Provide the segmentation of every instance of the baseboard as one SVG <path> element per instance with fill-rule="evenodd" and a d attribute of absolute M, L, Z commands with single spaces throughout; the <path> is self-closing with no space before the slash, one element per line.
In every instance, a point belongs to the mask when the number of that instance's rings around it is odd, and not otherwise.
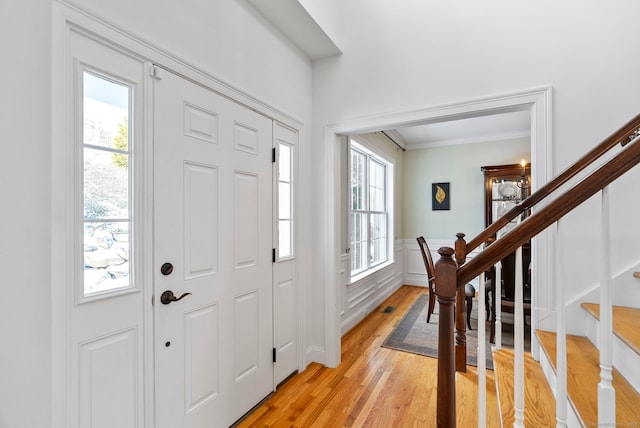
<path fill-rule="evenodd" d="M 324 365 L 326 365 L 326 351 L 324 348 L 316 346 L 309 346 L 306 351 L 306 366 L 313 362 Z"/>
<path fill-rule="evenodd" d="M 394 280 L 392 285 L 379 289 L 377 294 L 365 307 L 358 311 L 353 313 L 341 323 L 341 335 L 345 334 L 354 327 L 373 311 L 377 307 L 403 285 L 401 277 L 394 278 Z"/>

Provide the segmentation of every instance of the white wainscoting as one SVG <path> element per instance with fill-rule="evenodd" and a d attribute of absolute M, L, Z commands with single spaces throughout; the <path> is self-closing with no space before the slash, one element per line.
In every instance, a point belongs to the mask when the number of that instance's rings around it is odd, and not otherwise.
<path fill-rule="evenodd" d="M 341 334 L 345 333 L 357 324 L 403 284 L 403 268 L 404 240 L 397 240 L 394 244 L 394 261 L 380 269 L 363 278 L 351 283 L 350 278 L 350 260 L 347 254 L 342 255 L 340 260 L 341 268 L 342 293 L 339 297 L 341 301 Z"/>
<path fill-rule="evenodd" d="M 402 276 L 404 285 L 427 286 L 426 271 L 419 246 L 416 239 L 407 239 L 402 240 L 403 254 L 402 259 L 404 260 Z M 434 263 L 438 261 L 440 257 L 437 251 L 442 247 L 454 247 L 454 241 L 431 239 L 427 239 L 427 244 L 431 252 Z M 466 257 L 468 261 L 479 252 L 477 248 Z M 479 280 L 475 279 L 470 282 L 478 289 L 477 284 Z"/>
<path fill-rule="evenodd" d="M 341 321 L 341 334 L 344 334 L 356 325 L 402 285 L 427 286 L 426 272 L 418 244 L 414 238 L 394 241 L 394 261 L 388 265 L 373 273 L 352 283 L 350 276 L 350 259 L 348 254 L 343 254 L 340 259 L 341 284 L 339 298 Z M 435 264 L 440 257 L 436 250 L 442 247 L 453 247 L 455 241 L 437 240 L 426 239 Z M 478 252 L 477 250 L 468 255 L 467 260 L 471 259 Z M 477 280 L 469 281 L 478 289 Z"/>

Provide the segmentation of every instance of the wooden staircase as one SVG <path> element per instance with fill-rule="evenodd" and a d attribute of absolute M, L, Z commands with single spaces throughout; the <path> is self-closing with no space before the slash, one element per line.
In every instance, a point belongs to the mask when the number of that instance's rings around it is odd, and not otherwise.
<path fill-rule="evenodd" d="M 640 426 L 640 397 L 638 381 L 640 374 L 640 309 L 613 306 L 613 327 L 614 333 L 627 350 L 614 352 L 613 386 L 616 392 L 616 423 L 620 426 Z M 597 404 L 598 384 L 600 380 L 599 351 L 589 337 L 567 335 L 567 388 L 570 408 L 568 426 L 597 426 Z M 529 353 L 525 354 L 525 426 L 556 426 L 555 417 L 556 403 L 552 389 L 555 385 L 556 357 L 556 333 L 537 330 L 537 335 L 542 350 L 540 363 L 536 362 Z M 513 387 L 513 352 L 509 350 L 494 351 L 495 379 L 503 427 L 512 427 L 514 420 Z M 581 305 L 591 319 L 598 321 L 599 305 L 586 303 Z M 623 353 L 622 361 L 617 364 L 615 356 Z"/>

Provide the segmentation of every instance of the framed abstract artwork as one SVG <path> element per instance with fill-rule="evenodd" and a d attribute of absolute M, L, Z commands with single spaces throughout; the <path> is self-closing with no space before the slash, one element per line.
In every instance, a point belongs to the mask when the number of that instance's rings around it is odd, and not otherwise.
<path fill-rule="evenodd" d="M 450 183 L 432 183 L 432 210 L 450 210 Z"/>

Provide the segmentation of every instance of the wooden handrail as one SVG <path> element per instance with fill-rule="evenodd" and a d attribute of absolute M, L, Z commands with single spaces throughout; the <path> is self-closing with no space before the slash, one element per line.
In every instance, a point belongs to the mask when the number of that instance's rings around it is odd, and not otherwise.
<path fill-rule="evenodd" d="M 464 265 L 458 270 L 457 281 L 457 287 L 463 285 L 511 253 L 565 215 L 594 195 L 640 162 L 640 141 L 636 141 L 569 190 L 558 197 L 543 208 L 533 214 L 493 243 Z"/>
<path fill-rule="evenodd" d="M 438 374 L 437 427 L 456 427 L 455 408 L 455 374 L 453 336 L 453 301 L 457 290 L 531 239 L 621 176 L 640 162 L 640 113 L 579 160 L 507 213 L 473 239 L 467 245 L 464 241 L 464 234 L 457 234 L 455 257 L 459 267 L 455 268 L 456 264 L 452 258 L 454 250 L 450 248 L 440 248 L 438 252 L 442 257 L 436 262 L 435 290 L 440 306 L 440 319 L 444 321 L 439 326 L 438 353 Z M 619 143 L 625 148 L 577 184 L 528 217 L 502 237 L 494 242 L 465 264 L 466 254 L 493 238 L 510 220 L 527 211 L 554 192 L 617 145 Z"/>
<path fill-rule="evenodd" d="M 501 229 L 520 214 L 529 210 L 586 168 L 618 144 L 624 146 L 632 140 L 638 131 L 640 124 L 640 114 L 628 122 L 580 159 L 523 201 L 510 210 L 502 217 L 493 223 L 466 244 L 466 253 L 468 254 L 491 238 Z"/>

